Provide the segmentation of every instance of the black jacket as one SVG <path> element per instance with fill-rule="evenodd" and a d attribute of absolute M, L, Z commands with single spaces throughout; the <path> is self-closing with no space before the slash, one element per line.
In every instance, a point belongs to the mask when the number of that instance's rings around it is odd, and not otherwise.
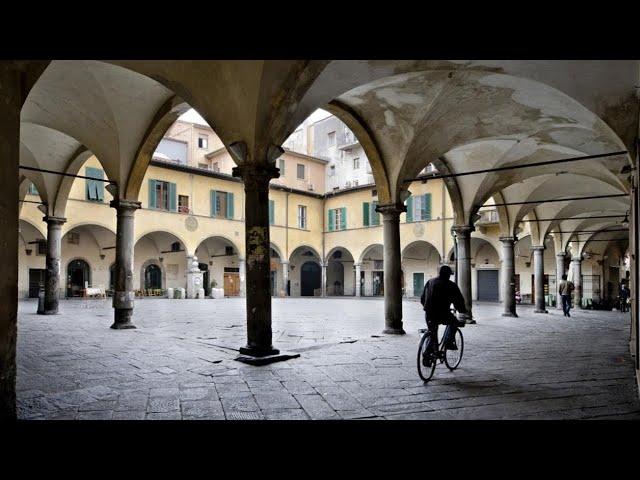
<path fill-rule="evenodd" d="M 467 313 L 464 299 L 458 286 L 453 282 L 447 279 L 439 277 L 435 277 L 427 281 L 421 297 L 421 303 L 428 318 L 438 320 L 447 318 L 450 314 L 450 305 L 453 304 L 458 312 L 463 313 Z"/>

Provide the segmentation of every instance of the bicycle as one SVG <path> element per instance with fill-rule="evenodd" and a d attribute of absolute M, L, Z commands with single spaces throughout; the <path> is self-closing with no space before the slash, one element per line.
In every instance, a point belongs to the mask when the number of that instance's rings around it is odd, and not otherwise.
<path fill-rule="evenodd" d="M 417 365 L 419 376 L 424 382 L 428 382 L 433 376 L 437 363 L 444 363 L 450 371 L 456 370 L 460 364 L 462 359 L 464 347 L 464 340 L 460 327 L 464 326 L 464 321 L 459 325 L 447 325 L 443 336 L 438 342 L 438 349 L 434 352 L 432 351 L 428 353 L 429 365 L 427 366 L 423 365 L 423 353 L 428 350 L 431 338 L 431 334 L 428 328 L 419 330 L 423 334 L 419 344 L 417 359 Z M 447 338 L 447 330 L 451 328 L 456 329 L 453 334 L 454 342 L 457 346 L 457 350 L 449 350 L 444 344 L 444 338 Z M 455 309 L 451 311 L 455 314 Z"/>

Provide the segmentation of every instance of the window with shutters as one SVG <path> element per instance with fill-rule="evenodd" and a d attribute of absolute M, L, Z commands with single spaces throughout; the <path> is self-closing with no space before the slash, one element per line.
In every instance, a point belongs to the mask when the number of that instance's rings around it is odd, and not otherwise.
<path fill-rule="evenodd" d="M 329 217 L 328 222 L 329 231 L 342 230 L 346 230 L 346 207 L 331 209 L 327 212 Z"/>
<path fill-rule="evenodd" d="M 307 207 L 302 205 L 298 205 L 298 228 L 302 229 L 306 229 L 307 227 Z"/>
<path fill-rule="evenodd" d="M 377 200 L 373 202 L 363 202 L 363 226 L 367 227 L 370 226 L 376 226 L 380 224 L 380 214 L 375 210 L 378 204 Z"/>
<path fill-rule="evenodd" d="M 163 210 L 169 210 L 169 182 L 159 181 L 155 181 L 155 208 Z"/>
<path fill-rule="evenodd" d="M 90 201 L 101 202 L 104 200 L 104 184 L 99 180 L 92 180 L 88 178 L 84 181 L 86 181 L 86 199 Z M 97 168 L 87 167 L 85 170 L 85 176 L 100 179 L 104 179 L 104 174 L 102 170 Z"/>
<path fill-rule="evenodd" d="M 28 194 L 33 195 L 39 195 L 39 193 L 34 183 L 30 181 L 28 189 Z"/>
<path fill-rule="evenodd" d="M 234 219 L 234 197 L 233 193 L 221 191 L 217 191 L 211 190 L 211 216 L 219 218 Z"/>
<path fill-rule="evenodd" d="M 198 148 L 203 149 L 207 149 L 208 147 L 208 136 L 206 135 L 199 135 L 198 140 Z"/>
<path fill-rule="evenodd" d="M 406 202 L 407 210 L 406 221 L 409 222 L 431 220 L 431 194 L 422 194 L 424 195 L 411 196 Z"/>
<path fill-rule="evenodd" d="M 149 200 L 148 207 L 152 209 L 156 209 L 174 212 L 177 212 L 178 202 L 177 191 L 175 183 L 157 180 L 153 179 L 149 179 Z"/>

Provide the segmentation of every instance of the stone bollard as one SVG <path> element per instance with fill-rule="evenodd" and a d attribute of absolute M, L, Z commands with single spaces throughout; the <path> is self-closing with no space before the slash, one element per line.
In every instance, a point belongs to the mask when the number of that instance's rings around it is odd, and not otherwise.
<path fill-rule="evenodd" d="M 186 298 L 186 293 L 185 288 L 180 288 L 176 290 L 179 292 L 179 297 L 177 298 L 184 299 Z"/>
<path fill-rule="evenodd" d="M 197 298 L 200 299 L 205 299 L 205 293 L 204 288 L 201 288 L 197 290 Z"/>
<path fill-rule="evenodd" d="M 167 291 L 167 298 L 172 299 L 174 298 L 174 289 L 172 288 L 168 288 Z"/>

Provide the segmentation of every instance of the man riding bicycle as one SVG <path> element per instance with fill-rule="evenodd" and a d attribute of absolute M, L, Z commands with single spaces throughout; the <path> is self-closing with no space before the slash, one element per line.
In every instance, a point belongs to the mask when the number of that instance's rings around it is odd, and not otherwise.
<path fill-rule="evenodd" d="M 456 284 L 448 279 L 454 273 L 448 265 L 442 265 L 439 270 L 438 277 L 430 279 L 426 284 L 422 293 L 421 300 L 425 313 L 425 317 L 431 337 L 429 344 L 429 350 L 435 354 L 437 352 L 438 342 L 437 340 L 438 324 L 458 326 L 465 323 L 458 321 L 456 317 L 450 312 L 450 305 L 453 304 L 458 312 L 463 313 L 467 313 L 465 302 L 460 290 Z M 443 340 L 447 349 L 452 350 L 457 350 L 453 334 L 455 329 L 447 329 Z M 423 362 L 430 362 L 429 351 L 426 351 L 423 357 Z"/>

